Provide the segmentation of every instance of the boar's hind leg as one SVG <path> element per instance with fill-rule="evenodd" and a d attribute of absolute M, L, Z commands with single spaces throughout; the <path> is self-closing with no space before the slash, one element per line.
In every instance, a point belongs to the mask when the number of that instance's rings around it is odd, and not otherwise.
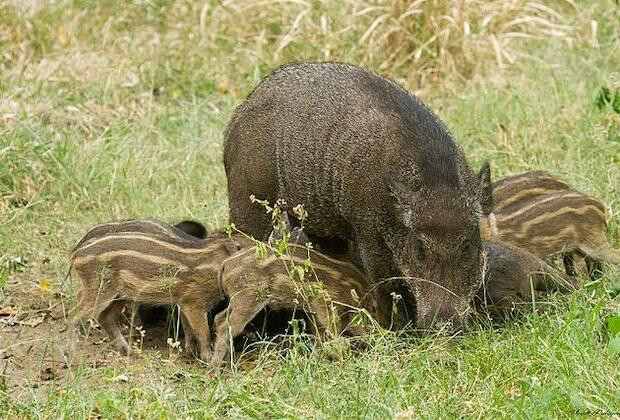
<path fill-rule="evenodd" d="M 307 313 L 309 320 L 309 330 L 310 334 L 320 337 L 332 338 L 340 334 L 341 330 L 341 323 L 338 317 L 334 318 L 331 314 L 335 314 L 330 306 L 330 303 L 328 303 L 322 299 L 319 298 L 310 303 L 310 308 L 311 312 Z"/>
<path fill-rule="evenodd" d="M 575 268 L 574 255 L 568 252 L 563 254 L 563 256 L 562 256 L 566 274 L 572 276 L 576 276 L 577 274 Z"/>
<path fill-rule="evenodd" d="M 195 287 L 191 287 L 181 288 L 179 296 L 175 299 L 180 308 L 181 315 L 181 319 L 186 337 L 186 346 L 189 345 L 189 349 L 197 346 L 191 343 L 196 343 L 199 348 L 199 355 L 201 360 L 208 362 L 211 358 L 211 335 L 208 317 L 209 311 L 213 309 L 218 303 L 222 297 L 220 289 L 214 291 L 212 286 L 196 284 Z"/>
<path fill-rule="evenodd" d="M 115 347 L 121 354 L 126 355 L 129 353 L 130 347 L 126 339 L 122 334 L 121 327 L 120 318 L 124 305 L 124 301 L 115 300 L 101 312 L 98 318 L 98 321 L 101 326 L 112 339 Z"/>
<path fill-rule="evenodd" d="M 96 318 L 98 314 L 94 314 L 94 308 L 96 308 L 96 301 L 93 296 L 96 293 L 89 293 L 89 290 L 82 289 L 78 292 L 79 298 L 79 302 L 72 316 L 74 325 L 76 332 L 79 332 L 83 334 L 87 334 L 89 329 L 86 325 L 86 322 L 91 318 Z"/>
<path fill-rule="evenodd" d="M 96 290 L 92 290 L 84 288 L 79 293 L 79 302 L 75 310 L 74 321 L 77 332 L 78 331 L 85 335 L 89 334 L 90 328 L 87 323 L 88 320 L 93 319 L 97 320 L 99 322 L 101 315 L 115 300 L 116 296 L 105 292 L 100 293 Z"/>
<path fill-rule="evenodd" d="M 228 347 L 231 340 L 241 334 L 252 319 L 266 306 L 265 302 L 258 299 L 255 294 L 248 290 L 244 290 L 234 295 L 231 299 L 228 308 L 217 315 L 215 319 L 216 338 L 213 357 L 211 361 L 213 365 L 218 365 L 222 363 L 228 354 Z"/>

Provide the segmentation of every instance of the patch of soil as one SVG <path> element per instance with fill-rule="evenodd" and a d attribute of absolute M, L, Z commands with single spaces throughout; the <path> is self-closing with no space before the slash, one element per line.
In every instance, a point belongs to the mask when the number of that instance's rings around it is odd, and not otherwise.
<path fill-rule="evenodd" d="M 71 322 L 73 306 L 64 294 L 43 289 L 39 285 L 16 275 L 11 278 L 4 292 L 0 296 L 0 389 L 18 397 L 25 397 L 34 393 L 44 395 L 50 392 L 62 392 L 63 386 L 70 385 L 77 372 L 86 369 L 93 370 L 87 373 L 94 384 L 100 383 L 103 375 L 98 375 L 97 370 L 111 368 L 119 371 L 147 377 L 159 373 L 148 363 L 149 358 L 140 356 L 158 355 L 180 364 L 181 371 L 194 367 L 200 372 L 203 366 L 190 355 L 179 352 L 178 347 L 183 348 L 182 331 L 166 308 L 141 308 L 143 323 L 137 323 L 130 329 L 128 316 L 124 333 L 128 338 L 130 330 L 135 354 L 126 357 L 117 353 L 104 332 L 95 323 L 90 323 L 81 331 Z M 239 369 L 246 370 L 253 367 L 260 347 L 247 345 L 268 340 L 272 342 L 285 340 L 290 328 L 291 313 L 260 313 L 249 327 L 246 334 L 235 341 Z M 122 384 L 125 375 L 120 375 L 117 383 Z M 224 301 L 216 312 L 227 307 Z M 209 374 L 209 368 L 204 369 L 205 374 Z M 179 379 L 171 378 L 173 382 Z"/>
<path fill-rule="evenodd" d="M 13 277 L 0 297 L 0 387 L 13 395 L 23 395 L 35 389 L 41 391 L 61 387 L 66 381 L 70 381 L 76 371 L 82 368 L 124 367 L 135 363 L 137 368 L 142 363 L 139 357 L 123 357 L 116 352 L 105 334 L 98 326 L 93 324 L 87 325 L 86 332 L 80 332 L 71 322 L 71 305 L 62 293 L 42 292 L 38 285 L 33 285 Z M 163 355 L 177 351 L 168 344 L 168 339 L 174 337 L 168 333 L 175 329 L 159 321 L 147 326 L 135 325 L 132 330 L 133 343 L 137 353 L 158 352 Z M 191 357 L 184 357 L 182 363 L 192 363 Z M 125 334 L 129 336 L 129 325 L 125 329 Z"/>

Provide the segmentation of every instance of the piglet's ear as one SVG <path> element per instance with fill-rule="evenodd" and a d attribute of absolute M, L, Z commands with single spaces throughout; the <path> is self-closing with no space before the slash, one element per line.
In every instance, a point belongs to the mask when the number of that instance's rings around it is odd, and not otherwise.
<path fill-rule="evenodd" d="M 198 222 L 191 220 L 185 220 L 174 225 L 174 226 L 187 234 L 195 237 L 199 239 L 205 239 L 208 233 L 204 225 Z"/>
<path fill-rule="evenodd" d="M 396 213 L 406 227 L 410 228 L 413 223 L 412 217 L 413 219 L 412 203 L 414 191 L 413 191 L 405 185 L 395 180 L 385 169 L 381 174 L 386 185 L 392 200 L 393 208 Z"/>
<path fill-rule="evenodd" d="M 488 161 L 485 161 L 482 166 L 478 174 L 479 185 L 480 193 L 480 200 L 482 208 L 483 214 L 486 215 L 490 214 L 493 210 L 493 199 L 491 178 L 490 171 L 490 165 Z"/>

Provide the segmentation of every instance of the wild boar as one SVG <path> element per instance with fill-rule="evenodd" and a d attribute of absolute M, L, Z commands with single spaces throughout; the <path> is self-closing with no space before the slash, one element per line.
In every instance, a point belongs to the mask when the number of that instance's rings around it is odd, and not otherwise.
<path fill-rule="evenodd" d="M 172 226 L 157 220 L 148 219 L 134 220 L 128 219 L 124 220 L 99 224 L 90 229 L 76 246 L 76 248 L 93 239 L 100 238 L 105 235 L 116 233 L 138 232 L 162 236 L 173 239 L 180 236 L 191 241 L 192 237 L 199 239 L 205 239 L 208 234 L 204 225 L 199 222 L 191 220 L 184 220 Z M 150 305 L 143 304 L 139 305 L 132 305 L 131 311 L 133 320 L 133 316 L 137 315 L 143 325 L 153 325 L 169 318 L 170 314 L 167 308 L 155 305 Z M 211 235 L 218 235 L 216 232 Z M 186 337 L 186 340 L 192 337 Z"/>
<path fill-rule="evenodd" d="M 108 234 L 118 233 L 139 232 L 173 238 L 182 237 L 185 239 L 204 239 L 207 235 L 206 228 L 201 223 L 190 220 L 184 220 L 175 225 L 171 225 L 157 220 L 149 219 L 141 219 L 139 220 L 131 219 L 122 220 L 98 224 L 88 230 L 75 247 L 77 248 L 93 239 L 101 237 Z"/>
<path fill-rule="evenodd" d="M 406 319 L 393 312 L 394 296 L 379 288 L 373 288 L 364 275 L 355 265 L 345 260 L 338 260 L 299 245 L 289 245 L 287 252 L 281 255 L 270 252 L 263 258 L 257 258 L 255 248 L 249 248 L 228 258 L 220 267 L 219 278 L 221 289 L 229 299 L 228 308 L 214 317 L 216 336 L 212 364 L 218 365 L 227 357 L 230 340 L 241 334 L 249 323 L 264 309 L 275 311 L 287 309 L 291 311 L 300 310 L 311 316 L 315 333 L 328 331 L 335 335 L 345 333 L 356 335 L 366 333 L 367 329 L 353 322 L 353 317 L 363 310 L 374 319 L 379 327 L 389 329 L 405 326 Z M 484 282 L 473 299 L 474 305 L 480 312 L 487 313 L 494 319 L 498 319 L 520 304 L 532 301 L 532 293 L 558 291 L 566 293 L 577 287 L 577 280 L 563 274 L 532 254 L 513 245 L 491 241 L 484 244 L 487 263 Z"/>
<path fill-rule="evenodd" d="M 462 151 L 440 119 L 417 98 L 396 83 L 362 68 L 342 63 L 307 63 L 284 66 L 265 78 L 235 111 L 225 132 L 224 161 L 228 184 L 230 220 L 242 231 L 265 241 L 272 228 L 270 218 L 261 207 L 249 201 L 251 195 L 273 202 L 283 199 L 290 203 L 303 203 L 308 213 L 304 226 L 305 233 L 323 249 L 334 248 L 334 244 L 352 241 L 362 268 L 372 283 L 384 287 L 383 279 L 399 279 L 397 290 L 416 312 L 414 317 L 419 328 L 433 328 L 432 321 L 452 321 L 456 329 L 461 326 L 472 298 L 482 284 L 484 260 L 479 228 L 480 219 L 493 208 L 488 164 L 476 175 L 470 168 Z"/>
<path fill-rule="evenodd" d="M 492 183 L 493 195 L 493 211 L 498 212 L 502 211 L 512 206 L 520 206 L 522 203 L 549 193 L 558 191 L 573 190 L 570 185 L 545 171 L 538 170 L 526 172 L 501 179 Z"/>

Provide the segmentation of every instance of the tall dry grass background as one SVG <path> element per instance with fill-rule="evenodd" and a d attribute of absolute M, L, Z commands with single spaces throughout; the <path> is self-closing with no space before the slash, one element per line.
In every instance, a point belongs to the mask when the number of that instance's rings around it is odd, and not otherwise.
<path fill-rule="evenodd" d="M 302 0 L 192 1 L 0 0 L 0 306 L 32 310 L 61 296 L 71 306 L 75 297 L 74 283 L 63 281 L 67 266 L 67 251 L 92 223 L 128 217 L 155 217 L 169 222 L 191 217 L 204 221 L 210 229 L 226 224 L 225 179 L 221 162 L 222 132 L 231 112 L 259 80 L 277 66 L 291 61 L 334 60 L 356 63 L 396 79 L 431 105 L 452 129 L 474 165 L 491 159 L 495 176 L 544 167 L 605 202 L 610 210 L 609 239 L 619 246 L 620 117 L 611 103 L 597 101 L 602 88 L 618 91 L 620 60 L 620 8 L 617 1 L 381 0 L 306 1 Z M 137 360 L 99 366 L 85 364 L 55 382 L 41 384 L 29 376 L 10 376 L 16 367 L 0 358 L 0 411 L 16 417 L 57 415 L 148 416 L 398 416 L 565 416 L 580 412 L 620 413 L 618 358 L 607 353 L 606 317 L 620 311 L 615 291 L 620 283 L 618 268 L 611 267 L 604 278 L 567 299 L 558 298 L 503 328 L 483 328 L 465 338 L 414 340 L 389 334 L 369 338 L 370 350 L 329 363 L 322 349 L 297 340 L 286 352 L 264 352 L 253 369 L 216 378 L 205 373 L 205 368 L 147 353 Z M 66 355 L 64 335 L 45 341 L 46 354 Z M 0 328 L 0 350 L 20 345 L 20 335 L 8 335 Z M 114 379 L 128 375 L 128 382 Z"/>

